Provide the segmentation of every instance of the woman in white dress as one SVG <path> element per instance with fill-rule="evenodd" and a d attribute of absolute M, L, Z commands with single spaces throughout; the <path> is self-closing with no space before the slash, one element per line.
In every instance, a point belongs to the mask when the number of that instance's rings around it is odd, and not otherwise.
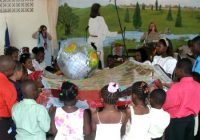
<path fill-rule="evenodd" d="M 117 32 L 110 32 L 106 23 L 105 22 L 104 18 L 101 16 L 99 11 L 101 6 L 97 3 L 96 3 L 92 5 L 91 9 L 90 18 L 88 23 L 89 29 L 89 36 L 88 41 L 89 45 L 93 46 L 93 47 L 95 46 L 97 51 L 99 55 L 99 58 L 101 62 L 102 66 L 103 69 L 104 67 L 104 57 L 103 46 L 103 42 L 107 36 L 111 36 L 113 37 L 117 35 Z"/>

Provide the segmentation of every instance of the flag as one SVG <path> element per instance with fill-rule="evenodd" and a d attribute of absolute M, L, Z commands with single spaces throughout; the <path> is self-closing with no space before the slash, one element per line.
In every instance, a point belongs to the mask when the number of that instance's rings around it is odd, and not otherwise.
<path fill-rule="evenodd" d="M 8 27 L 6 22 L 6 24 L 5 37 L 5 46 L 4 44 L 5 48 L 8 48 L 10 45 L 9 32 Z"/>

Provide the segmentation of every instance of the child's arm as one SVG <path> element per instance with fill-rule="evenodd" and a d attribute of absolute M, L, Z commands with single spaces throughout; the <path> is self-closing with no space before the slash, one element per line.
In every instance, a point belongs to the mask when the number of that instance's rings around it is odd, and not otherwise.
<path fill-rule="evenodd" d="M 49 110 L 50 118 L 51 118 L 50 129 L 50 133 L 54 135 L 54 137 L 57 133 L 57 129 L 55 125 L 54 117 L 55 117 L 56 108 L 51 107 Z"/>
<path fill-rule="evenodd" d="M 45 107 L 44 107 L 40 105 L 39 107 L 38 118 L 39 127 L 45 132 L 48 132 L 50 128 L 50 118 L 48 113 Z"/>
<path fill-rule="evenodd" d="M 91 136 L 92 134 L 92 139 L 94 139 L 96 135 L 96 131 L 97 119 L 98 121 L 97 117 L 97 113 L 92 113 L 92 131 Z"/>
<path fill-rule="evenodd" d="M 90 110 L 85 110 L 84 113 L 84 119 L 83 132 L 86 137 L 91 133 L 91 128 L 90 121 L 89 112 L 88 111 Z"/>
<path fill-rule="evenodd" d="M 122 121 L 121 133 L 121 137 L 125 135 L 126 129 L 126 124 L 128 119 L 126 113 L 123 112 Z"/>

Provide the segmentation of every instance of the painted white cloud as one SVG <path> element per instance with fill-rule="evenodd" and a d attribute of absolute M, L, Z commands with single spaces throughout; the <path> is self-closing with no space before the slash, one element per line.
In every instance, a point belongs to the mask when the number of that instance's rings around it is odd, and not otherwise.
<path fill-rule="evenodd" d="M 94 3 L 100 3 L 101 5 L 105 5 L 109 4 L 114 3 L 114 0 L 60 0 L 60 4 L 62 4 L 66 2 L 69 6 L 74 7 L 83 8 L 88 7 L 92 7 L 90 6 Z M 176 5 L 180 4 L 181 6 L 185 6 L 200 7 L 200 0 L 158 0 L 159 3 L 163 5 Z M 134 4 L 138 1 L 140 3 L 151 4 L 155 4 L 155 0 L 117 0 L 117 4 L 122 5 L 127 5 Z"/>

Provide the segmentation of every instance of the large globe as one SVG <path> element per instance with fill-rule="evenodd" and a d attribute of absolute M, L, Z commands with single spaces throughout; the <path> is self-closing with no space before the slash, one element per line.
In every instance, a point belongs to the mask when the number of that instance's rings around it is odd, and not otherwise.
<path fill-rule="evenodd" d="M 90 77 L 95 71 L 97 69 L 99 60 L 98 59 L 96 51 L 91 47 L 90 47 L 87 45 L 82 46 L 75 43 L 70 43 L 70 44 L 63 47 L 61 49 L 59 52 L 57 60 L 59 68 L 64 74 L 68 78 L 76 80 L 77 79 L 82 79 Z"/>

